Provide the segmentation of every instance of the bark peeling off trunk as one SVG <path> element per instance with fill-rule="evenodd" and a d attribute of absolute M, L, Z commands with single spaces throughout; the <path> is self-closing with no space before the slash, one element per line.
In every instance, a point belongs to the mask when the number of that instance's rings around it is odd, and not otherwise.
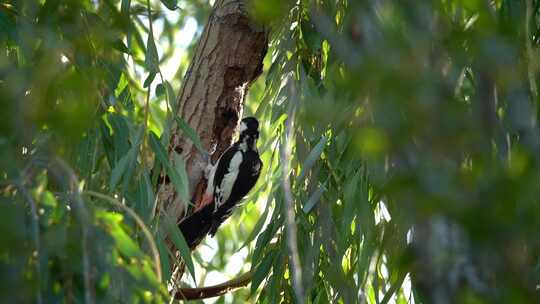
<path fill-rule="evenodd" d="M 182 117 L 199 135 L 204 148 L 210 152 L 215 151 L 211 158 L 215 160 L 231 145 L 236 128 L 242 115 L 245 96 L 250 85 L 262 72 L 263 59 L 267 51 L 268 35 L 266 29 L 258 27 L 251 23 L 246 10 L 245 1 L 233 0 L 218 0 L 206 25 L 189 68 L 185 76 L 182 88 L 178 98 L 178 116 Z M 190 192 L 193 198 L 202 189 L 200 185 L 206 163 L 191 141 L 181 134 L 181 130 L 174 125 L 169 149 L 177 152 L 185 158 L 190 185 Z M 159 202 L 168 215 L 178 220 L 184 212 L 183 204 L 176 195 L 173 186 L 167 182 L 159 190 Z"/>

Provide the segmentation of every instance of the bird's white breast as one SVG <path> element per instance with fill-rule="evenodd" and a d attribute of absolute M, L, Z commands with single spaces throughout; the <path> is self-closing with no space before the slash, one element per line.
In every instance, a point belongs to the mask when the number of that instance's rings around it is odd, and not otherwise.
<path fill-rule="evenodd" d="M 218 196 L 217 194 L 216 208 L 222 205 L 230 196 L 235 182 L 239 173 L 240 167 L 243 160 L 243 156 L 241 151 L 237 151 L 231 160 L 230 163 L 227 174 L 225 174 L 221 183 L 218 187 L 217 191 L 220 192 Z"/>

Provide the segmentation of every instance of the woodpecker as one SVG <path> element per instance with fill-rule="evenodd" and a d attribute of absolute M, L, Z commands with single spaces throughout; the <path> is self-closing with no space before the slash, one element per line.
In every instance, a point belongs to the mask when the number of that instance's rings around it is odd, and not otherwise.
<path fill-rule="evenodd" d="M 220 226 L 232 213 L 235 208 L 256 184 L 262 168 L 262 163 L 256 146 L 259 135 L 259 124 L 256 118 L 248 117 L 241 120 L 239 140 L 224 152 L 215 165 L 208 170 L 208 185 L 201 202 L 195 209 L 193 214 L 180 222 L 179 227 L 191 249 L 195 248 L 207 234 L 214 236 Z"/>

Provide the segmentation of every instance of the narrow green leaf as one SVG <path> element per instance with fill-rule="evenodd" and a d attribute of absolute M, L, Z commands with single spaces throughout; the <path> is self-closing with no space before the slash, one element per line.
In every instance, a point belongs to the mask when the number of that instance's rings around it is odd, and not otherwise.
<path fill-rule="evenodd" d="M 121 253 L 128 257 L 142 257 L 143 255 L 141 251 L 136 242 L 132 240 L 129 236 L 123 229 L 118 226 L 110 231 L 116 242 Z"/>
<path fill-rule="evenodd" d="M 125 171 L 123 175 L 123 180 L 122 184 L 124 193 L 124 196 L 129 189 L 129 184 L 134 174 L 136 167 L 138 154 L 140 150 L 139 148 L 142 141 L 144 131 L 142 127 L 138 128 L 132 128 L 130 135 L 130 139 L 132 146 L 127 154 L 129 155 L 127 165 Z"/>
<path fill-rule="evenodd" d="M 129 257 L 142 257 L 143 254 L 136 242 L 134 242 L 121 226 L 123 218 L 121 214 L 114 213 L 112 212 L 100 211 L 96 213 L 96 218 L 102 222 L 105 225 L 106 229 L 114 239 L 118 249 L 124 256 Z"/>
<path fill-rule="evenodd" d="M 281 286 L 283 282 L 284 265 L 282 253 L 285 252 L 283 248 L 279 249 L 274 260 L 272 270 L 272 276 L 270 281 L 270 285 L 268 289 L 265 287 L 269 292 L 270 303 L 280 303 L 280 296 L 278 290 L 281 290 Z"/>
<path fill-rule="evenodd" d="M 121 52 L 126 54 L 131 55 L 131 53 L 127 46 L 126 46 L 122 40 L 119 39 L 112 43 L 112 47 L 117 50 Z"/>
<path fill-rule="evenodd" d="M 258 266 L 253 276 L 251 283 L 251 294 L 254 294 L 262 281 L 264 280 L 270 271 L 276 252 L 276 250 L 270 250 L 267 255 L 263 258 L 262 262 Z"/>
<path fill-rule="evenodd" d="M 302 167 L 302 170 L 300 175 L 297 180 L 299 181 L 303 179 L 307 174 L 319 158 L 327 142 L 327 137 L 323 136 L 317 144 L 310 152 L 307 157 Z"/>
<path fill-rule="evenodd" d="M 157 74 L 157 72 L 153 71 L 151 71 L 145 80 L 143 84 L 144 89 L 145 88 L 149 87 L 155 78 Z"/>
<path fill-rule="evenodd" d="M 185 203 L 189 203 L 189 181 L 184 160 L 178 153 L 174 152 L 173 153 L 174 169 L 178 177 L 174 177 L 179 179 L 178 182 L 177 190 L 180 196 Z"/>
<path fill-rule="evenodd" d="M 154 189 L 151 182 L 150 177 L 147 171 L 148 170 L 144 170 L 143 176 L 144 178 L 144 182 L 146 189 L 147 198 L 146 201 L 147 207 L 150 208 L 153 206 L 155 199 Z"/>
<path fill-rule="evenodd" d="M 129 19 L 129 13 L 131 2 L 131 0 L 122 0 L 121 5 L 121 14 L 124 18 Z"/>
<path fill-rule="evenodd" d="M 196 283 L 196 281 L 194 265 L 189 248 L 185 239 L 181 232 L 178 228 L 169 217 L 165 216 L 163 221 L 167 230 L 168 234 L 170 237 L 173 243 L 179 251 L 181 256 L 187 267 L 192 277 L 194 282 Z"/>
<path fill-rule="evenodd" d="M 120 93 L 118 97 L 118 99 L 121 103 L 121 104 L 125 106 L 129 112 L 132 112 L 134 109 L 134 105 L 132 99 L 130 90 L 128 85 L 126 85 L 122 91 Z"/>
<path fill-rule="evenodd" d="M 118 184 L 122 177 L 124 177 L 123 187 L 126 188 L 133 174 L 137 160 L 138 150 L 139 152 L 139 147 L 142 137 L 142 127 L 139 131 L 135 131 L 134 135 L 130 133 L 130 135 L 133 135 L 131 139 L 133 144 L 127 153 L 123 155 L 117 163 L 112 171 L 109 186 L 111 191 L 113 191 L 117 184 Z"/>
<path fill-rule="evenodd" d="M 165 242 L 161 236 L 160 236 L 156 238 L 160 258 L 163 277 L 163 281 L 167 282 L 170 278 L 171 277 L 170 264 L 168 250 L 166 244 L 165 246 Z"/>
<path fill-rule="evenodd" d="M 154 152 L 157 159 L 165 168 L 169 164 L 168 157 L 165 149 L 162 145 L 158 137 L 153 132 L 149 132 L 149 142 L 150 146 Z"/>
<path fill-rule="evenodd" d="M 152 73 L 153 72 L 157 72 L 159 67 L 159 58 L 157 50 L 154 39 L 153 33 L 150 31 L 148 35 L 147 46 L 145 61 L 146 68 Z"/>
<path fill-rule="evenodd" d="M 123 175 L 127 167 L 127 165 L 131 156 L 131 153 L 127 153 L 117 162 L 113 170 L 112 170 L 109 184 L 109 188 L 112 192 L 113 191 Z"/>
<path fill-rule="evenodd" d="M 355 215 L 355 209 L 359 207 L 359 201 L 357 197 L 358 190 L 360 187 L 360 174 L 357 170 L 351 178 L 352 174 L 348 175 L 348 181 L 344 188 L 343 203 L 343 215 L 341 220 L 341 224 L 339 228 L 342 236 L 348 235 L 350 232 L 350 226 L 353 219 Z"/>
<path fill-rule="evenodd" d="M 177 4 L 178 0 L 161 0 L 161 1 L 167 8 L 171 10 L 175 10 L 177 7 L 178 9 Z"/>
<path fill-rule="evenodd" d="M 163 84 L 164 83 L 161 83 L 156 86 L 155 91 L 156 96 L 160 97 L 161 96 L 164 94 L 165 94 L 165 88 Z"/>
<path fill-rule="evenodd" d="M 318 188 L 310 197 L 306 203 L 303 208 L 303 212 L 305 213 L 309 213 L 312 209 L 318 202 L 322 196 L 322 195 L 326 190 L 325 186 L 320 184 L 319 184 Z"/>
<path fill-rule="evenodd" d="M 6 37 L 12 40 L 15 40 L 17 36 L 17 28 L 15 20 L 10 16 L 9 15 L 4 13 L 4 11 L 0 10 L 0 38 Z"/>
<path fill-rule="evenodd" d="M 112 113 L 107 116 L 107 120 L 112 128 L 112 134 L 109 135 L 109 131 L 107 134 L 112 142 L 112 147 L 106 148 L 112 157 L 109 161 L 112 168 L 115 162 L 119 161 L 121 157 L 128 153 L 130 146 L 128 139 L 129 137 L 129 129 L 127 121 L 125 117 L 116 113 Z"/>
<path fill-rule="evenodd" d="M 271 221 L 267 226 L 264 232 L 260 234 L 257 240 L 252 258 L 252 268 L 256 265 L 258 264 L 260 255 L 268 242 L 269 242 L 271 238 L 274 225 L 274 222 Z"/>
<path fill-rule="evenodd" d="M 182 158 L 175 152 L 174 153 L 173 157 L 175 164 L 174 168 L 169 161 L 168 157 L 166 153 L 165 149 L 160 141 L 154 133 L 150 132 L 149 138 L 149 142 L 151 147 L 155 154 L 158 161 L 164 166 L 168 176 L 176 190 L 180 196 L 183 202 L 187 204 L 189 203 L 189 191 L 187 175 L 185 168 L 185 164 Z"/>
<path fill-rule="evenodd" d="M 195 131 L 181 118 L 177 116 L 176 120 L 178 125 L 185 135 L 192 141 L 195 146 L 199 151 L 200 152 L 204 154 L 207 153 L 202 146 L 202 144 L 199 137 Z"/>
<path fill-rule="evenodd" d="M 303 19 L 300 25 L 302 32 L 303 39 L 307 46 L 312 52 L 316 51 L 320 49 L 323 41 L 323 37 L 319 34 L 314 24 L 314 23 L 309 20 Z"/>
<path fill-rule="evenodd" d="M 165 83 L 166 91 L 169 104 L 172 109 L 173 113 L 175 113 L 177 112 L 176 103 L 176 95 L 171 85 L 168 81 L 163 82 Z"/>
<path fill-rule="evenodd" d="M 265 210 L 258 220 L 250 234 L 244 243 L 240 248 L 240 249 L 244 247 L 252 241 L 258 235 L 266 221 L 269 211 L 269 203 L 267 203 Z"/>
<path fill-rule="evenodd" d="M 355 195 L 357 191 L 358 188 L 360 188 L 359 181 L 360 183 L 360 173 L 357 171 L 351 179 L 349 174 L 349 182 L 345 185 L 344 194 L 344 199 L 347 201 L 354 201 L 355 199 Z"/>
<path fill-rule="evenodd" d="M 402 285 L 407 273 L 406 271 L 399 271 L 398 277 L 397 278 L 395 282 L 394 281 L 388 290 L 381 301 L 381 304 L 386 304 L 391 298 L 393 294 L 397 292 Z"/>
<path fill-rule="evenodd" d="M 272 219 L 266 228 L 264 232 L 263 232 L 258 236 L 252 258 L 252 270 L 259 262 L 260 257 L 267 245 L 270 241 L 277 231 L 281 226 L 283 222 L 283 217 L 279 217 L 279 213 L 281 212 L 279 208 L 274 208 L 274 213 L 273 211 Z"/>

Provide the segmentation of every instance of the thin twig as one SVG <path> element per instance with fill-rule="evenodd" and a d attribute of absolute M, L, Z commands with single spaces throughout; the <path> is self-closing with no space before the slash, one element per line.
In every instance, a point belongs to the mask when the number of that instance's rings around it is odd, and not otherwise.
<path fill-rule="evenodd" d="M 291 104 L 286 121 L 284 141 L 281 146 L 281 159 L 283 163 L 282 169 L 283 174 L 282 185 L 284 196 L 285 207 L 284 209 L 286 220 L 287 243 L 290 257 L 294 290 L 297 298 L 297 302 L 301 304 L 304 303 L 304 293 L 302 279 L 302 272 L 297 245 L 297 229 L 295 221 L 295 212 L 290 182 L 290 173 L 291 169 L 290 165 L 291 145 L 291 140 L 293 136 L 294 123 L 295 105 Z M 294 92 L 292 92 L 291 97 L 295 96 Z M 291 86 L 291 90 L 293 90 L 292 85 Z"/>
<path fill-rule="evenodd" d="M 155 271 L 158 277 L 159 282 L 163 281 L 162 280 L 162 276 L 160 259 L 159 254 L 156 243 L 149 229 L 142 219 L 130 208 L 126 206 L 116 199 L 107 195 L 97 192 L 89 190 L 85 190 L 83 194 L 99 198 L 123 210 L 134 219 L 137 224 L 143 232 L 148 242 L 153 256 L 155 267 Z"/>
<path fill-rule="evenodd" d="M 39 224 L 39 219 L 37 211 L 37 207 L 36 203 L 24 185 L 23 180 L 16 186 L 27 201 L 30 207 L 31 217 L 31 227 L 34 240 L 34 245 L 36 264 L 36 268 L 37 286 L 36 303 L 40 304 L 42 303 L 41 290 L 41 281 L 40 258 L 40 247 Z"/>
<path fill-rule="evenodd" d="M 202 299 L 220 296 L 224 294 L 232 291 L 239 288 L 247 286 L 251 282 L 252 276 L 252 272 L 247 272 L 231 280 L 224 283 L 212 286 L 207 287 L 195 288 L 183 288 L 178 291 L 173 297 L 177 300 L 191 300 Z"/>

